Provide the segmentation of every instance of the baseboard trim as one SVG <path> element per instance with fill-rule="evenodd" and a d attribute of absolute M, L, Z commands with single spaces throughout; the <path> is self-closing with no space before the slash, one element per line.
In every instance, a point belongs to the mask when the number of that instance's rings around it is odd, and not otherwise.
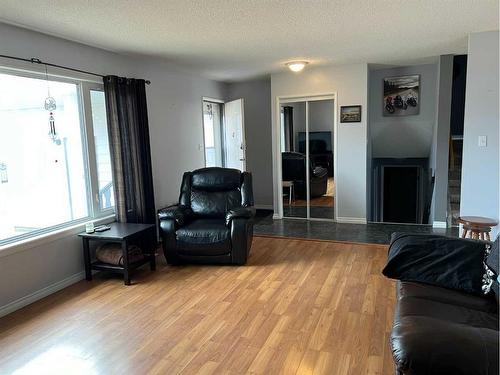
<path fill-rule="evenodd" d="M 272 217 L 274 221 L 275 220 L 276 220 L 280 219 L 279 214 L 275 213 L 274 212 Z"/>
<path fill-rule="evenodd" d="M 41 299 L 45 297 L 69 286 L 85 278 L 85 272 L 83 271 L 68 277 L 64 279 L 32 293 L 0 307 L 0 318 L 22 308 Z"/>
<path fill-rule="evenodd" d="M 366 218 L 354 217 L 337 217 L 336 220 L 336 222 L 341 223 L 360 224 L 367 224 L 367 222 Z"/>
<path fill-rule="evenodd" d="M 447 227 L 447 222 L 445 221 L 433 221 L 432 227 L 435 228 L 441 228 L 446 229 Z"/>

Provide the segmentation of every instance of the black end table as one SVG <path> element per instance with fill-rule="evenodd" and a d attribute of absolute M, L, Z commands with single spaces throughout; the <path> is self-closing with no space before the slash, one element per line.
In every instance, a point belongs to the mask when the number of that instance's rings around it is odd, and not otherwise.
<path fill-rule="evenodd" d="M 85 267 L 86 280 L 92 280 L 92 270 L 97 270 L 122 273 L 125 285 L 130 285 L 131 272 L 144 264 L 149 263 L 152 271 L 156 270 L 156 262 L 155 258 L 156 250 L 156 226 L 152 224 L 114 223 L 109 225 L 111 229 L 101 232 L 88 233 L 84 232 L 77 235 L 83 239 L 83 248 Z M 109 264 L 99 261 L 91 262 L 89 241 L 95 241 L 121 243 L 123 255 L 123 266 Z M 145 258 L 133 263 L 129 263 L 128 255 L 128 245 L 135 244 L 141 248 Z"/>

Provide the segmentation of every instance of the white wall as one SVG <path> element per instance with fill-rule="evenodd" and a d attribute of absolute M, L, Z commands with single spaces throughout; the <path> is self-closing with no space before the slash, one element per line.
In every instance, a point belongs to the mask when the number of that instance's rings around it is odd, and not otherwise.
<path fill-rule="evenodd" d="M 155 60 L 148 60 L 128 57 L 0 23 L 0 54 L 12 55 L 26 58 L 37 57 L 43 60 L 103 74 L 113 74 L 150 79 L 153 83 L 147 87 L 148 108 L 156 203 L 157 207 L 172 203 L 178 199 L 182 171 L 204 167 L 203 145 L 202 126 L 202 97 L 207 96 L 224 99 L 226 85 L 186 73 L 168 64 Z M 82 278 L 83 264 L 81 244 L 73 233 L 32 248 L 26 248 L 21 252 L 0 254 L 0 315 L 25 303 Z M 0 64 L 10 64 L 10 60 L 0 59 Z M 30 299 L 22 299 L 29 295 Z"/>
<path fill-rule="evenodd" d="M 362 105 L 362 123 L 338 123 L 337 143 L 337 161 L 336 176 L 338 213 L 337 221 L 347 221 L 362 222 L 366 220 L 366 161 L 367 139 L 367 107 L 368 71 L 367 64 L 308 68 L 300 74 L 288 72 L 272 74 L 271 81 L 273 156 L 273 167 L 274 193 L 274 211 L 278 212 L 279 177 L 278 173 L 279 137 L 279 122 L 277 110 L 278 96 L 301 96 L 337 93 L 337 108 L 342 105 Z"/>
<path fill-rule="evenodd" d="M 247 161 L 247 170 L 252 171 L 253 182 L 254 198 L 256 206 L 260 208 L 272 209 L 273 200 L 272 179 L 272 170 L 271 163 L 272 157 L 271 148 L 271 109 L 270 105 L 271 89 L 271 85 L 270 78 L 265 78 L 236 83 L 231 83 L 227 85 L 227 100 L 244 99 L 245 130 L 246 134 L 247 151 L 246 155 Z"/>
<path fill-rule="evenodd" d="M 428 158 L 430 153 L 434 127 L 436 120 L 437 65 L 437 63 L 376 70 L 370 70 L 370 128 L 372 147 L 372 154 L 374 158 Z M 420 74 L 420 114 L 407 116 L 383 116 L 383 79 L 387 77 Z"/>
<path fill-rule="evenodd" d="M 499 118 L 499 31 L 473 33 L 469 37 L 464 130 L 460 215 L 476 215 L 499 219 Z M 487 136 L 487 147 L 478 147 L 478 136 Z M 498 225 L 493 232 L 498 233 Z"/>

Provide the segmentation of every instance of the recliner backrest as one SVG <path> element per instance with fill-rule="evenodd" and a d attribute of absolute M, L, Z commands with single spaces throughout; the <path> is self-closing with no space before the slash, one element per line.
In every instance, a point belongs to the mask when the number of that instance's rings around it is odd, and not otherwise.
<path fill-rule="evenodd" d="M 216 217 L 223 218 L 229 210 L 243 206 L 253 206 L 253 196 L 251 178 L 251 174 L 234 169 L 211 167 L 184 173 L 179 202 L 182 205 L 190 207 L 195 214 L 204 217 Z"/>
<path fill-rule="evenodd" d="M 296 152 L 282 152 L 282 177 L 283 181 L 306 181 L 306 159 L 304 154 Z"/>

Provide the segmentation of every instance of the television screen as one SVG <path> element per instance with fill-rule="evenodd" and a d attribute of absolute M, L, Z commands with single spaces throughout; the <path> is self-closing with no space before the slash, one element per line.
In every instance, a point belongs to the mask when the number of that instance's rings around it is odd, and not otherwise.
<path fill-rule="evenodd" d="M 309 132 L 309 148 L 310 154 L 318 154 L 332 152 L 332 134 L 328 130 L 323 132 Z M 306 153 L 306 132 L 298 132 L 298 152 L 302 153 Z"/>

